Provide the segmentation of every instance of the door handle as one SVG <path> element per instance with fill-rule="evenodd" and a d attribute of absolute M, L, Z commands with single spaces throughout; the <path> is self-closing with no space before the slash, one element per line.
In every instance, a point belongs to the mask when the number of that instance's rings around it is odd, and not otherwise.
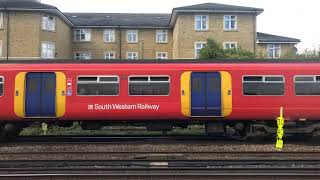
<path fill-rule="evenodd" d="M 185 94 L 185 91 L 183 89 L 182 91 L 182 96 L 186 95 Z"/>
<path fill-rule="evenodd" d="M 65 96 L 65 91 L 62 91 L 61 95 L 64 96 Z"/>
<path fill-rule="evenodd" d="M 15 92 L 15 96 L 19 96 L 19 91 L 17 89 Z"/>

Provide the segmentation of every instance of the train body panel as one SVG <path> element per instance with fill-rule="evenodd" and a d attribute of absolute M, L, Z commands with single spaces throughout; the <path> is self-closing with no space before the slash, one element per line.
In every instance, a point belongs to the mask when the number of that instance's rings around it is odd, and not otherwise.
<path fill-rule="evenodd" d="M 0 74 L 4 79 L 4 94 L 0 98 L 0 121 L 16 121 L 20 122 L 30 120 L 35 120 L 43 118 L 51 118 L 54 120 L 67 120 L 76 121 L 86 120 L 90 121 L 101 120 L 177 120 L 185 121 L 192 120 L 206 120 L 211 121 L 222 120 L 274 120 L 279 114 L 280 107 L 284 107 L 285 118 L 288 120 L 297 120 L 301 119 L 314 120 L 319 120 L 320 114 L 320 96 L 299 96 L 295 95 L 294 77 L 298 75 L 320 75 L 320 63 L 297 63 L 293 64 L 287 63 L 273 63 L 269 64 L 261 63 L 222 64 L 214 63 L 208 63 L 206 64 L 0 64 Z M 21 94 L 21 88 L 26 88 L 26 79 L 17 77 L 24 72 L 26 77 L 28 73 L 59 73 L 60 81 L 56 80 L 56 96 L 60 94 L 60 99 L 56 98 L 55 104 L 56 116 L 52 117 L 26 117 L 26 93 Z M 191 78 L 186 77 L 182 80 L 190 82 L 181 82 L 183 74 L 189 72 L 188 76 L 192 76 L 192 73 L 220 73 L 221 83 L 221 92 L 219 102 L 221 105 L 221 115 L 212 114 L 208 116 L 192 116 L 192 105 Z M 117 76 L 119 84 L 119 95 L 105 96 L 83 96 L 77 95 L 77 81 L 79 76 Z M 243 76 L 261 76 L 263 75 L 275 76 L 279 75 L 284 77 L 284 95 L 270 96 L 256 96 L 252 95 L 248 96 L 243 94 Z M 129 78 L 134 76 L 169 76 L 169 95 L 151 96 L 129 96 Z M 183 88 L 182 86 L 191 88 L 182 92 Z M 231 81 L 231 86 L 223 83 L 228 81 Z M 226 100 L 229 95 L 233 99 Z M 231 91 L 226 90 L 226 87 L 230 87 Z M 183 96 L 191 96 L 187 99 Z"/>

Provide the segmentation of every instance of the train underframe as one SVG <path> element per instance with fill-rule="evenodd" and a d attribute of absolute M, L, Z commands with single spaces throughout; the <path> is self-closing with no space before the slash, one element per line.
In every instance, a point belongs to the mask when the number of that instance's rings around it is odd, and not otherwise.
<path fill-rule="evenodd" d="M 259 120 L 260 121 L 230 121 L 232 120 L 208 121 L 199 120 L 193 121 L 171 121 L 165 120 L 157 121 L 52 121 L 52 119 L 47 121 L 37 121 L 15 122 L 2 122 L 0 125 L 0 137 L 16 137 L 23 129 L 35 124 L 40 124 L 44 122 L 50 125 L 56 125 L 60 127 L 71 127 L 75 122 L 79 122 L 79 123 L 83 130 L 98 130 L 106 126 L 145 126 L 147 131 L 162 131 L 164 134 L 176 128 L 187 128 L 191 125 L 204 125 L 206 136 L 218 136 L 243 138 L 244 139 L 250 137 L 263 137 L 275 135 L 277 131 L 277 126 L 276 121 L 267 120 L 263 121 Z M 319 136 L 320 134 L 320 121 L 291 121 L 289 122 L 285 122 L 284 130 L 286 135 L 297 135 L 306 137 Z"/>

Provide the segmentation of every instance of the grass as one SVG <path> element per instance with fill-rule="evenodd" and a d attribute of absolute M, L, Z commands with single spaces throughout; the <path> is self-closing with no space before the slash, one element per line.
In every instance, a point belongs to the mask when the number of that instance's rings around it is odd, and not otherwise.
<path fill-rule="evenodd" d="M 78 124 L 80 123 L 74 123 L 72 127 L 64 128 L 53 125 L 48 126 L 48 130 L 46 135 L 50 136 L 69 135 L 98 135 L 96 136 L 103 135 L 161 135 L 164 133 L 161 131 L 147 131 L 145 128 L 141 127 L 123 127 L 119 126 L 115 127 L 105 127 L 100 130 L 82 130 L 80 125 Z M 204 127 L 199 125 L 192 125 L 194 126 L 189 126 L 189 128 L 176 128 L 173 130 L 168 132 L 167 134 L 170 135 L 200 135 L 204 133 Z M 22 136 L 35 136 L 44 135 L 44 132 L 42 130 L 40 125 L 36 125 L 38 126 L 32 126 L 24 129 L 19 135 Z"/>

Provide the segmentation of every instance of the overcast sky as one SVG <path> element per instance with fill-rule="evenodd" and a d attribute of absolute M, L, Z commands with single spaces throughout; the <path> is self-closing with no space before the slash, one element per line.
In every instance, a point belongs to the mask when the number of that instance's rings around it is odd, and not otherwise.
<path fill-rule="evenodd" d="M 116 13 L 170 13 L 174 7 L 184 6 L 208 2 L 217 3 L 263 8 L 264 12 L 258 16 L 257 22 L 258 24 L 258 32 L 262 32 L 296 38 L 300 39 L 303 42 L 298 45 L 299 50 L 301 51 L 306 48 L 319 48 L 320 44 L 320 9 L 319 11 L 320 4 L 320 0 L 238 0 L 41 0 L 42 3 L 53 5 L 64 12 L 93 12 Z"/>

